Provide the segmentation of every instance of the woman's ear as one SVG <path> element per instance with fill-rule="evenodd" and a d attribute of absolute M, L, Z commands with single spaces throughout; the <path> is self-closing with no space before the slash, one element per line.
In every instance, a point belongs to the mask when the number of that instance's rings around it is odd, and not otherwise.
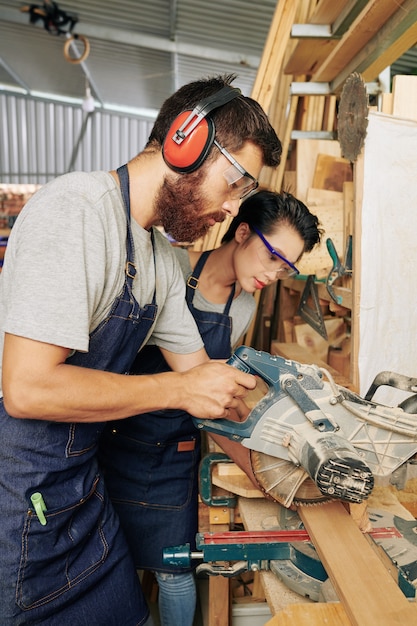
<path fill-rule="evenodd" d="M 248 224 L 244 222 L 243 222 L 241 223 L 240 223 L 236 230 L 235 235 L 235 241 L 240 244 L 244 242 L 250 237 L 251 233 L 251 232 L 250 228 Z"/>

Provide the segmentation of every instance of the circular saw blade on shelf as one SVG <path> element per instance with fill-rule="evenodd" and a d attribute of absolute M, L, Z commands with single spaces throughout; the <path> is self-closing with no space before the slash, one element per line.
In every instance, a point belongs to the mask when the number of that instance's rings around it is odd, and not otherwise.
<path fill-rule="evenodd" d="M 354 72 L 346 79 L 341 93 L 338 111 L 337 121 L 337 132 L 342 156 L 352 162 L 356 161 L 362 149 L 366 135 L 368 120 L 368 98 L 364 81 L 359 73 Z"/>
<path fill-rule="evenodd" d="M 322 494 L 314 482 L 303 468 L 294 464 L 290 461 L 282 459 L 257 451 L 251 450 L 251 457 L 252 469 L 262 491 L 270 498 L 287 508 L 291 506 L 321 504 L 332 501 L 330 498 Z"/>

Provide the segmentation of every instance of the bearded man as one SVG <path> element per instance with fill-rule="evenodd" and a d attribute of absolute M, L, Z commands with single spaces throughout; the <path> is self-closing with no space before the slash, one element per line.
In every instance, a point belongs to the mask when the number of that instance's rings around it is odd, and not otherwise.
<path fill-rule="evenodd" d="M 3 512 L 0 527 L 0 623 L 4 626 L 31 624 L 58 624 L 136 626 L 151 622 L 132 559 L 97 464 L 97 442 L 106 422 L 156 410 L 179 408 L 197 417 L 225 418 L 255 384 L 255 378 L 223 363 L 210 361 L 184 297 L 184 280 L 168 239 L 155 227 L 160 225 L 176 241 L 193 241 L 226 216 L 236 216 L 241 198 L 255 190 L 262 165 L 278 165 L 282 147 L 262 108 L 231 85 L 233 75 L 200 80 L 182 87 L 163 104 L 144 151 L 114 172 L 69 173 L 49 182 L 31 198 L 17 219 L 9 239 L 0 282 L 0 307 L 2 362 L 2 398 L 0 406 L 0 503 Z M 153 375 L 127 376 L 138 352 L 151 339 L 161 350 L 172 371 Z"/>

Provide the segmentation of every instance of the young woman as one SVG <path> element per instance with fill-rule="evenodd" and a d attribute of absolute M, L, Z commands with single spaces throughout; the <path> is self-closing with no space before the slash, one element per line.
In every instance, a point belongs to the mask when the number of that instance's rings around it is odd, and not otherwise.
<path fill-rule="evenodd" d="M 198 467 L 200 459 L 200 436 L 188 412 L 170 410 L 138 415 L 112 424 L 106 431 L 101 443 L 101 461 L 105 470 L 107 486 L 129 543 L 137 568 L 154 572 L 159 585 L 159 612 L 162 626 L 192 626 L 196 603 L 196 591 L 193 571 L 166 566 L 162 560 L 164 547 L 188 543 L 195 549 L 195 536 L 198 530 Z M 210 359 L 227 359 L 248 328 L 255 311 L 254 293 L 272 283 L 298 273 L 296 264 L 304 253 L 311 251 L 320 240 L 321 234 L 317 217 L 311 214 L 305 205 L 290 194 L 260 191 L 242 202 L 239 213 L 232 221 L 220 247 L 210 251 L 199 252 L 177 248 L 176 253 L 186 280 L 186 300 L 197 324 Z M 158 348 L 149 345 L 139 353 L 132 373 L 137 374 L 161 372 L 168 368 Z"/>

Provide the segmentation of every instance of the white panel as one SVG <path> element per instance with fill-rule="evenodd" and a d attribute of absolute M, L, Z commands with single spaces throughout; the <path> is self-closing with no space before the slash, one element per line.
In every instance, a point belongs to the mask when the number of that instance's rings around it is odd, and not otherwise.
<path fill-rule="evenodd" d="M 417 317 L 415 311 L 415 302 L 417 291 L 417 123 L 376 113 L 370 113 L 364 152 L 364 180 L 362 213 L 361 268 L 353 268 L 361 274 L 359 368 L 361 394 L 365 394 L 376 374 L 384 370 L 391 371 L 417 378 Z M 387 404 L 393 404 L 404 399 L 404 393 L 383 386 L 377 392 L 376 399 Z"/>

